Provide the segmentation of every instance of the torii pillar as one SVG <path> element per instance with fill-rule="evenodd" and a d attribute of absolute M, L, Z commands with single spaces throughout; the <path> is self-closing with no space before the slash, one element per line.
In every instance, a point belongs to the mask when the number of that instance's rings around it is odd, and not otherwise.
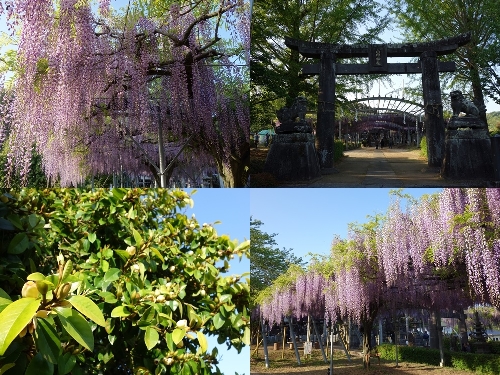
<path fill-rule="evenodd" d="M 321 53 L 320 66 L 317 119 L 316 134 L 316 148 L 318 155 L 319 162 L 322 173 L 330 173 L 334 171 L 334 140 L 335 101 L 336 55 L 331 51 L 325 51 Z"/>
<path fill-rule="evenodd" d="M 445 130 L 443 114 L 443 107 L 441 99 L 441 94 L 437 54 L 435 51 L 426 51 L 421 54 L 420 60 L 422 72 L 422 80 L 423 94 L 425 113 L 425 120 L 428 161 L 429 167 L 441 167 L 444 158 L 445 150 Z"/>

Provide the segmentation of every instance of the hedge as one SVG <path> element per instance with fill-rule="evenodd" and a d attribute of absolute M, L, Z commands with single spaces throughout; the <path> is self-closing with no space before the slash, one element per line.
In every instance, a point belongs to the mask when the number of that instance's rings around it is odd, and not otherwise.
<path fill-rule="evenodd" d="M 480 354 L 457 352 L 452 352 L 445 350 L 445 365 L 462 370 L 473 371 L 482 374 L 500 374 L 500 356 L 493 354 Z M 418 347 L 398 346 L 398 357 L 400 361 L 428 364 L 435 366 L 439 366 L 440 362 L 440 355 L 439 350 L 427 348 Z M 396 361 L 396 349 L 395 345 L 389 344 L 384 344 L 377 347 L 381 358 L 391 361 Z"/>

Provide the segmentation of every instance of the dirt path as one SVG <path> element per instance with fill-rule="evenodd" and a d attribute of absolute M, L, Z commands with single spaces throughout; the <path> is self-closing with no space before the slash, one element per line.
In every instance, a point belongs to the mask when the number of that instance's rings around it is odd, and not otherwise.
<path fill-rule="evenodd" d="M 324 175 L 313 181 L 290 183 L 284 183 L 282 187 L 380 187 L 403 188 L 420 187 L 485 186 L 485 182 L 477 181 L 451 181 L 441 178 L 439 168 L 430 168 L 427 164 L 427 160 L 420 155 L 420 151 L 416 149 L 408 149 L 390 148 L 379 149 L 369 147 L 346 151 L 345 156 L 335 167 L 338 173 Z"/>
<path fill-rule="evenodd" d="M 371 366 L 369 371 L 363 368 L 362 359 L 357 351 L 351 351 L 351 360 L 349 362 L 341 349 L 335 351 L 333 374 L 352 375 L 422 375 L 430 374 L 435 375 L 471 375 L 475 373 L 449 368 L 443 368 L 422 364 L 409 363 L 403 362 L 397 368 L 395 363 L 382 360 L 380 364 L 373 357 L 371 360 Z M 270 368 L 265 367 L 264 355 L 262 347 L 258 351 L 258 356 L 252 348 L 252 355 L 250 363 L 250 374 L 255 375 L 280 374 L 326 375 L 329 368 L 329 363 L 324 362 L 319 350 L 314 349 L 311 358 L 307 359 L 303 358 L 303 352 L 300 353 L 302 364 L 299 366 L 296 361 L 293 351 L 287 349 L 283 352 L 280 350 L 276 351 L 270 346 L 268 351 L 269 355 Z"/>

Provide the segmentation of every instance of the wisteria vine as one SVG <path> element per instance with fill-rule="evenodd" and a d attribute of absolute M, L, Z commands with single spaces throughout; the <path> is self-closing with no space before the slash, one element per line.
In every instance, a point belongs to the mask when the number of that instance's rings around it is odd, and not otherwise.
<path fill-rule="evenodd" d="M 245 169 L 240 165 L 247 162 L 249 146 L 248 70 L 249 46 L 249 5 L 242 0 L 221 0 L 219 4 L 209 1 L 177 3 L 160 15 L 146 17 L 127 11 L 119 23 L 110 6 L 110 0 L 100 0 L 97 14 L 93 14 L 90 1 L 66 0 L 54 1 L 0 0 L 0 13 L 5 13 L 11 30 L 20 30 L 18 53 L 19 77 L 14 88 L 15 98 L 9 108 L 11 116 L 7 176 L 19 173 L 25 184 L 29 170 L 32 146 L 42 155 L 43 168 L 48 177 L 64 186 L 77 185 L 90 173 L 112 173 L 123 169 L 132 174 L 150 174 L 158 160 L 158 135 L 160 126 L 163 133 L 167 165 L 181 147 L 185 147 L 177 164 L 188 170 L 218 170 L 228 185 L 238 186 L 244 178 L 235 175 Z M 227 29 L 228 37 L 220 37 L 222 28 Z"/>
<path fill-rule="evenodd" d="M 463 309 L 477 302 L 490 304 L 500 310 L 500 189 L 478 189 L 454 188 L 444 190 L 437 195 L 425 196 L 417 201 L 408 201 L 404 209 L 400 198 L 396 197 L 391 204 L 385 217 L 363 226 L 351 228 L 347 239 L 334 238 L 330 256 L 300 272 L 296 271 L 287 277 L 288 283 L 274 284 L 263 293 L 260 301 L 260 315 L 272 324 L 281 322 L 283 316 L 301 317 L 309 314 L 337 321 L 348 317 L 359 323 L 365 320 L 373 319 L 376 314 L 399 309 Z"/>

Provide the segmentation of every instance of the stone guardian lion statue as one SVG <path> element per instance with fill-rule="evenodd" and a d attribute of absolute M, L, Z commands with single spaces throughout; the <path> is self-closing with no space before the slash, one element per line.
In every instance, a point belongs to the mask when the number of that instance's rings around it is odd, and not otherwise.
<path fill-rule="evenodd" d="M 453 111 L 453 117 L 458 117 L 459 113 L 463 112 L 467 115 L 479 117 L 479 110 L 475 104 L 469 100 L 464 97 L 461 91 L 457 90 L 450 93 L 451 102 L 451 106 Z"/>

